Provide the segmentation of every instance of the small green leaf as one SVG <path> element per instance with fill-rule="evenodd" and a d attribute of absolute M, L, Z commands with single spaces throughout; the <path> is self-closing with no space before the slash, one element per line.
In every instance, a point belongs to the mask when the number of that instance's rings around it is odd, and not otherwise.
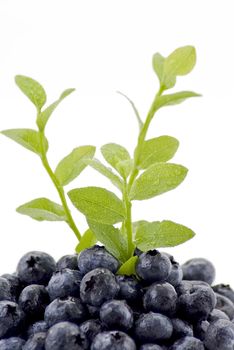
<path fill-rule="evenodd" d="M 139 226 L 144 225 L 148 222 L 145 220 L 138 220 L 140 221 L 136 221 L 132 223 L 133 235 L 135 238 L 136 232 Z"/>
<path fill-rule="evenodd" d="M 187 99 L 193 97 L 199 97 L 202 95 L 193 92 L 191 91 L 183 91 L 172 94 L 166 94 L 158 97 L 156 107 L 158 109 L 162 107 L 179 104 L 186 100 Z"/>
<path fill-rule="evenodd" d="M 121 200 L 113 193 L 103 188 L 97 187 L 86 187 L 74 189 L 68 192 L 68 195 L 74 206 L 88 218 L 92 220 L 106 224 L 111 225 L 118 222 L 122 222 L 125 216 L 125 212 L 123 204 Z"/>
<path fill-rule="evenodd" d="M 37 120 L 37 124 L 40 130 L 44 130 L 45 127 L 50 117 L 56 108 L 64 98 L 70 95 L 70 94 L 76 90 L 71 88 L 64 91 L 61 95 L 59 99 L 50 105 L 45 109 L 38 114 Z"/>
<path fill-rule="evenodd" d="M 139 126 L 140 130 L 141 129 L 143 125 L 143 121 L 142 121 L 139 113 L 135 105 L 131 99 L 126 95 L 119 91 L 116 92 L 118 93 L 127 99 L 128 101 L 131 105 L 136 116 Z"/>
<path fill-rule="evenodd" d="M 128 259 L 127 246 L 127 242 L 126 237 L 122 235 L 119 229 L 111 225 L 102 224 L 92 220 L 88 219 L 87 221 L 90 228 L 94 233 L 98 241 L 105 245 L 106 249 L 113 255 L 122 263 L 126 261 Z"/>
<path fill-rule="evenodd" d="M 136 275 L 136 271 L 135 269 L 136 263 L 138 259 L 138 256 L 134 256 L 129 259 L 123 264 L 121 266 L 117 272 L 117 274 L 122 275 L 128 275 L 126 276 Z"/>
<path fill-rule="evenodd" d="M 130 199 L 135 200 L 141 200 L 148 199 L 161 194 L 165 192 L 169 191 L 177 187 L 184 179 L 186 175 L 188 170 L 183 166 L 177 164 L 167 163 L 156 163 L 149 168 L 137 178 L 131 189 L 130 194 Z"/>
<path fill-rule="evenodd" d="M 32 103 L 36 106 L 37 110 L 39 110 L 42 108 L 46 101 L 46 94 L 44 88 L 38 82 L 31 78 L 26 76 L 20 75 L 15 76 L 15 81 L 17 85 L 24 94 L 30 99 Z"/>
<path fill-rule="evenodd" d="M 153 249 L 163 247 L 173 247 L 177 245 L 181 244 L 190 239 L 194 237 L 195 233 L 190 229 L 183 225 L 172 222 L 172 221 L 165 220 L 161 222 L 149 222 L 144 225 L 140 225 L 137 230 L 135 239 L 135 243 L 139 249 L 143 251 L 147 251 Z"/>
<path fill-rule="evenodd" d="M 95 152 L 95 146 L 91 146 L 87 145 L 89 146 L 81 146 L 76 148 L 68 155 L 60 161 L 55 170 L 55 175 L 62 186 L 64 186 L 68 184 L 73 180 L 84 170 L 87 165 L 84 161 L 85 160 L 93 157 Z"/>
<path fill-rule="evenodd" d="M 123 183 L 120 177 L 113 173 L 112 169 L 107 167 L 100 162 L 99 160 L 95 159 L 89 159 L 85 161 L 87 163 L 94 169 L 109 179 L 116 187 L 122 191 Z"/>
<path fill-rule="evenodd" d="M 179 144 L 179 142 L 176 138 L 169 136 L 162 136 L 155 138 L 144 141 L 139 161 L 138 165 L 140 169 L 145 169 L 157 162 L 166 162 L 172 158 L 176 152 L 178 148 Z"/>
<path fill-rule="evenodd" d="M 76 247 L 76 252 L 79 253 L 85 249 L 92 247 L 97 241 L 96 237 L 93 232 L 89 229 L 88 230 L 87 229 L 83 235 L 82 235 L 81 239 Z"/>
<path fill-rule="evenodd" d="M 9 129 L 7 130 L 1 131 L 1 133 L 29 150 L 39 155 L 41 155 L 42 152 L 41 147 L 40 135 L 38 131 L 31 129 Z M 44 149 L 46 153 L 48 149 L 48 142 L 44 135 L 43 137 L 44 145 Z"/>
<path fill-rule="evenodd" d="M 123 160 L 119 162 L 116 164 L 116 168 L 119 173 L 123 178 L 123 179 L 127 179 L 131 172 L 133 167 L 133 160 L 131 159 L 126 159 L 128 160 Z"/>
<path fill-rule="evenodd" d="M 152 62 L 153 68 L 158 77 L 158 78 L 160 82 L 162 81 L 164 66 L 165 59 L 160 53 L 156 53 L 153 55 Z"/>
<path fill-rule="evenodd" d="M 33 200 L 22 205 L 17 208 L 16 211 L 21 214 L 30 216 L 31 217 L 36 220 L 41 221 L 66 221 L 66 214 L 62 206 L 46 198 L 38 198 L 34 200 Z"/>
<path fill-rule="evenodd" d="M 129 161 L 131 160 L 130 156 L 128 152 L 123 146 L 114 143 L 110 143 L 101 147 L 101 151 L 104 158 L 107 162 L 119 172 L 118 167 L 118 163 L 122 161 Z"/>

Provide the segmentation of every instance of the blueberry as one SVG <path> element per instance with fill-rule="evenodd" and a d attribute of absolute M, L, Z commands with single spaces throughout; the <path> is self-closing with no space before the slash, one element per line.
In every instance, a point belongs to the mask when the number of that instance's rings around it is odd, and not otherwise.
<path fill-rule="evenodd" d="M 222 311 L 218 309 L 213 309 L 211 313 L 209 315 L 208 320 L 209 322 L 213 322 L 219 319 L 223 319 L 230 320 L 230 319 L 227 314 Z"/>
<path fill-rule="evenodd" d="M 212 263 L 206 259 L 202 258 L 195 258 L 188 261 L 182 265 L 183 273 L 183 278 L 186 280 L 199 280 L 209 283 L 207 284 L 212 284 L 215 278 L 215 269 Z"/>
<path fill-rule="evenodd" d="M 150 286 L 147 290 L 143 298 L 143 304 L 146 311 L 152 311 L 160 313 L 171 316 L 175 314 L 177 302 L 177 294 L 174 288 L 171 284 L 165 282 L 163 283 L 155 283 Z"/>
<path fill-rule="evenodd" d="M 112 255 L 102 246 L 101 246 L 96 245 L 92 247 L 84 250 L 79 254 L 78 259 L 78 266 L 82 274 L 85 274 L 94 269 L 99 268 L 106 268 L 110 270 L 111 272 L 116 273 L 119 267 L 119 263 L 117 259 Z"/>
<path fill-rule="evenodd" d="M 136 350 L 136 346 L 132 338 L 131 338 L 125 333 L 118 331 L 110 331 L 106 332 L 103 332 L 98 334 L 94 339 L 91 345 L 91 350 Z"/>
<path fill-rule="evenodd" d="M 0 340 L 0 350 L 22 350 L 23 348 L 24 343 L 25 345 L 25 340 L 21 339 L 23 338 L 16 337 L 13 337 L 9 338 Z"/>
<path fill-rule="evenodd" d="M 136 303 L 141 299 L 142 295 L 142 289 L 140 284 L 138 280 L 133 276 L 117 275 L 116 278 L 120 288 L 118 296 L 119 299 L 125 299 L 128 303 L 132 304 Z"/>
<path fill-rule="evenodd" d="M 207 330 L 204 342 L 205 346 L 208 350 L 233 350 L 234 348 L 234 324 L 228 320 L 220 319 L 216 321 L 211 323 Z"/>
<path fill-rule="evenodd" d="M 211 288 L 212 287 L 208 287 L 200 285 L 194 285 L 185 293 L 180 295 L 178 299 L 178 309 L 179 315 L 183 318 L 190 321 L 197 321 L 201 319 L 206 319 L 210 313 L 214 308 L 216 304 L 216 299 L 215 294 Z"/>
<path fill-rule="evenodd" d="M 146 344 L 142 345 L 139 349 L 140 350 L 163 350 L 163 349 L 160 345 L 154 344 Z"/>
<path fill-rule="evenodd" d="M 193 336 L 193 329 L 191 325 L 186 321 L 182 320 L 178 318 L 172 318 L 171 320 L 173 327 L 173 331 L 172 338 L 175 340 L 187 336 Z"/>
<path fill-rule="evenodd" d="M 212 286 L 213 290 L 218 293 L 228 298 L 234 303 L 234 290 L 229 286 L 231 285 L 221 284 L 217 284 L 219 285 Z"/>
<path fill-rule="evenodd" d="M 151 250 L 147 252 L 142 254 L 141 254 L 136 264 L 136 271 L 139 277 L 144 280 L 148 282 L 161 282 L 166 281 L 169 276 L 171 272 L 172 266 L 170 261 L 168 257 L 164 254 L 156 250 Z"/>
<path fill-rule="evenodd" d="M 127 304 L 126 301 L 118 300 L 112 300 L 106 302 L 101 306 L 100 313 L 100 319 L 109 329 L 124 330 L 129 330 L 133 325 L 133 313 L 131 309 Z"/>
<path fill-rule="evenodd" d="M 0 277 L 0 301 L 3 300 L 12 300 L 11 287 L 10 283 L 6 278 Z"/>
<path fill-rule="evenodd" d="M 227 314 L 230 319 L 234 318 L 234 305 L 229 298 L 227 298 L 224 296 L 217 293 L 215 293 L 217 301 L 215 308 L 220 310 Z"/>
<path fill-rule="evenodd" d="M 182 280 L 179 285 L 178 284 L 175 288 L 178 295 L 179 296 L 181 295 L 189 292 L 193 286 L 199 286 L 210 287 L 208 283 L 201 281 L 194 281 Z"/>
<path fill-rule="evenodd" d="M 19 297 L 19 305 L 21 308 L 25 313 L 27 317 L 30 321 L 34 320 L 39 320 L 43 317 L 46 306 L 48 305 L 50 301 L 48 293 L 45 287 L 42 285 L 31 284 L 23 289 Z"/>
<path fill-rule="evenodd" d="M 38 333 L 36 333 L 29 338 L 26 342 L 23 348 L 23 350 L 44 350 L 45 348 L 46 333 L 42 332 Z"/>
<path fill-rule="evenodd" d="M 100 306 L 106 301 L 113 299 L 117 295 L 119 291 L 119 286 L 114 275 L 110 270 L 102 268 L 97 268 L 87 273 L 83 278 L 80 285 L 80 294 L 81 300 L 85 303 L 95 306 Z"/>
<path fill-rule="evenodd" d="M 55 261 L 51 256 L 46 253 L 37 251 L 33 251 L 25 254 L 20 260 L 17 266 L 17 272 L 19 277 L 22 282 L 28 285 L 31 284 L 40 284 L 47 285 L 47 284 L 55 270 Z"/>
<path fill-rule="evenodd" d="M 85 318 L 86 314 L 86 310 L 85 308 L 79 299 L 72 297 L 68 297 L 66 298 L 58 298 L 52 301 L 46 308 L 44 317 L 45 321 L 50 328 L 53 325 L 62 321 L 68 321 L 76 323 L 78 323 L 82 322 Z"/>
<path fill-rule="evenodd" d="M 38 321 L 30 325 L 27 331 L 27 336 L 28 338 L 33 335 L 37 333 L 46 333 L 48 330 L 48 326 L 44 320 L 39 320 L 41 321 Z"/>
<path fill-rule="evenodd" d="M 12 273 L 14 274 L 5 274 L 1 276 L 8 280 L 9 284 L 10 282 L 10 287 L 11 293 L 15 300 L 18 300 L 19 295 L 24 287 L 24 286 L 20 280 L 16 273 Z"/>
<path fill-rule="evenodd" d="M 135 334 L 137 339 L 142 343 L 153 343 L 162 340 L 170 339 L 170 336 L 171 338 L 173 332 L 173 328 L 172 323 L 168 317 L 158 313 L 156 313 L 150 312 L 146 314 L 142 314 L 136 322 L 135 325 Z"/>
<path fill-rule="evenodd" d="M 176 261 L 175 260 L 173 256 L 167 253 L 164 253 L 169 259 L 171 263 L 172 267 L 171 271 L 166 281 L 171 284 L 171 285 L 176 286 L 182 281 L 183 277 L 183 272 L 182 268 L 178 262 Z"/>
<path fill-rule="evenodd" d="M 47 289 L 51 300 L 53 300 L 60 297 L 66 297 L 70 296 L 79 297 L 79 292 L 81 277 L 82 279 L 80 272 L 75 270 L 71 270 L 66 268 L 60 271 L 56 271 L 51 278 L 48 284 Z"/>
<path fill-rule="evenodd" d="M 205 338 L 206 333 L 208 328 L 210 324 L 209 321 L 205 320 L 198 320 L 196 324 L 195 323 L 193 328 L 195 337 L 203 341 Z"/>
<path fill-rule="evenodd" d="M 86 336 L 89 341 L 92 342 L 94 338 L 97 334 L 102 332 L 103 331 L 103 327 L 100 321 L 99 320 L 91 319 L 86 321 L 79 325 L 81 330 Z"/>
<path fill-rule="evenodd" d="M 61 270 L 65 268 L 67 268 L 73 270 L 78 270 L 77 257 L 78 255 L 76 254 L 72 254 L 74 255 L 66 255 L 62 257 L 57 261 L 56 268 L 57 270 Z"/>
<path fill-rule="evenodd" d="M 24 313 L 15 302 L 7 301 L 0 301 L 0 339 L 4 337 L 10 337 L 19 334 L 21 330 L 24 323 L 25 314 Z"/>
<path fill-rule="evenodd" d="M 185 337 L 180 339 L 176 341 L 172 347 L 171 346 L 170 350 L 205 350 L 205 348 L 202 342 L 198 339 L 193 337 L 187 336 Z"/>
<path fill-rule="evenodd" d="M 88 349 L 88 341 L 85 335 L 76 324 L 68 322 L 60 322 L 51 327 L 48 332 L 45 343 L 45 350 L 84 350 Z"/>

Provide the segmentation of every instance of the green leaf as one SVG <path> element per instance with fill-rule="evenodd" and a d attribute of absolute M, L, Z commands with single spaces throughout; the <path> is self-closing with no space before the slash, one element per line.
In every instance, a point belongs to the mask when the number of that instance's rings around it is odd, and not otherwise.
<path fill-rule="evenodd" d="M 144 141 L 138 165 L 140 169 L 145 169 L 157 162 L 166 162 L 172 158 L 176 152 L 178 148 L 179 144 L 179 142 L 176 138 L 169 136 L 161 136 L 156 138 L 155 138 Z"/>
<path fill-rule="evenodd" d="M 131 159 L 126 159 L 128 160 L 123 160 L 119 162 L 116 164 L 116 168 L 120 175 L 125 179 L 127 179 L 131 172 L 133 167 L 133 160 Z"/>
<path fill-rule="evenodd" d="M 62 206 L 46 198 L 37 198 L 18 207 L 16 210 L 18 213 L 29 216 L 36 220 L 41 221 L 66 221 L 66 214 Z"/>
<path fill-rule="evenodd" d="M 131 160 L 130 156 L 128 152 L 123 146 L 114 143 L 110 143 L 101 147 L 101 151 L 104 158 L 107 162 L 119 172 L 118 165 L 119 162 L 124 161 L 129 161 Z"/>
<path fill-rule="evenodd" d="M 59 99 L 50 105 L 48 107 L 38 114 L 37 120 L 37 124 L 40 130 L 44 130 L 45 127 L 50 117 L 56 108 L 64 98 L 70 95 L 70 94 L 76 90 L 71 88 L 64 91 L 59 98 Z"/>
<path fill-rule="evenodd" d="M 68 195 L 74 206 L 88 218 L 92 220 L 106 224 L 111 225 L 118 222 L 122 222 L 125 216 L 125 212 L 123 204 L 121 200 L 113 193 L 103 188 L 97 187 L 86 187 L 74 189 L 68 192 Z"/>
<path fill-rule="evenodd" d="M 128 275 L 126 276 L 136 275 L 136 271 L 135 269 L 136 263 L 138 259 L 138 256 L 134 256 L 129 259 L 123 264 L 121 266 L 117 272 L 117 274 L 122 275 Z"/>
<path fill-rule="evenodd" d="M 55 170 L 55 175 L 62 186 L 64 186 L 68 184 L 78 176 L 84 169 L 87 165 L 84 161 L 85 160 L 93 157 L 95 152 L 95 146 L 91 146 L 87 145 L 89 146 L 81 146 L 76 148 L 68 155 L 60 161 Z"/>
<path fill-rule="evenodd" d="M 83 235 L 82 235 L 81 239 L 76 247 L 76 252 L 79 253 L 85 249 L 92 247 L 97 241 L 96 237 L 93 232 L 89 229 L 88 230 L 87 229 Z"/>
<path fill-rule="evenodd" d="M 166 94 L 158 97 L 156 107 L 158 109 L 162 107 L 179 104 L 186 100 L 187 99 L 193 97 L 199 97 L 202 95 L 193 92 L 191 91 L 183 91 L 172 94 Z"/>
<path fill-rule="evenodd" d="M 112 169 L 107 167 L 100 162 L 99 160 L 95 159 L 87 159 L 89 160 L 85 161 L 87 163 L 94 169 L 109 179 L 116 187 L 122 191 L 123 183 L 120 177 L 113 173 Z"/>
<path fill-rule="evenodd" d="M 139 113 L 135 105 L 131 99 L 126 95 L 119 91 L 116 92 L 118 93 L 127 99 L 128 101 L 131 105 L 136 116 L 139 126 L 140 130 L 141 129 L 143 125 L 143 121 L 142 121 Z"/>
<path fill-rule="evenodd" d="M 164 66 L 165 59 L 160 53 L 156 53 L 153 55 L 152 62 L 153 68 L 158 77 L 158 78 L 160 82 L 162 81 Z"/>
<path fill-rule="evenodd" d="M 190 229 L 183 225 L 172 222 L 172 221 L 165 220 L 161 222 L 149 222 L 139 226 L 137 230 L 135 239 L 135 243 L 139 249 L 143 251 L 147 251 L 153 249 L 163 247 L 173 247 L 177 245 L 181 244 L 190 239 L 194 237 L 195 233 Z"/>
<path fill-rule="evenodd" d="M 169 191 L 177 187 L 184 179 L 186 175 L 188 170 L 183 166 L 177 164 L 167 163 L 156 163 L 149 168 L 137 178 L 131 189 L 130 194 L 130 200 L 139 200 L 148 199 L 161 194 L 165 192 Z"/>
<path fill-rule="evenodd" d="M 162 85 L 166 88 L 170 88 L 174 86 L 176 82 L 176 77 L 179 76 L 185 75 L 187 74 L 192 70 L 196 63 L 196 51 L 194 47 L 192 46 L 185 46 L 179 48 L 174 51 L 166 58 L 164 62 L 163 69 Z"/>
<path fill-rule="evenodd" d="M 119 229 L 111 225 L 102 224 L 98 222 L 88 219 L 87 221 L 90 228 L 94 233 L 98 241 L 105 245 L 106 249 L 113 255 L 122 263 L 126 261 L 128 259 L 127 246 L 127 242 L 126 237 L 122 235 Z"/>
<path fill-rule="evenodd" d="M 41 155 L 42 150 L 41 149 L 40 135 L 38 131 L 31 129 L 9 129 L 7 130 L 1 131 L 1 133 L 29 150 L 39 155 Z M 45 152 L 47 152 L 48 148 L 48 142 L 44 135 L 43 139 Z"/>
<path fill-rule="evenodd" d="M 17 85 L 24 94 L 30 99 L 32 103 L 36 106 L 37 110 L 39 110 L 42 108 L 46 101 L 46 94 L 44 88 L 38 82 L 31 78 L 26 76 L 20 75 L 15 76 L 15 81 Z"/>

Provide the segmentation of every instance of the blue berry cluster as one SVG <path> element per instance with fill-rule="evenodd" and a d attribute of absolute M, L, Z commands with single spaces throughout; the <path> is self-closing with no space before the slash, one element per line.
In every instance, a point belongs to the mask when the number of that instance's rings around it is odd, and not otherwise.
<path fill-rule="evenodd" d="M 46 253 L 35 251 L 27 253 L 20 259 L 15 273 L 3 275 L 0 279 L 0 350 L 149 350 L 234 350 L 234 292 L 230 286 L 222 284 L 212 286 L 215 276 L 215 269 L 208 260 L 201 258 L 192 259 L 182 265 L 178 264 L 170 254 L 153 250 L 144 253 L 136 250 L 135 254 L 139 256 L 136 266 L 136 276 L 118 275 L 119 263 L 105 248 L 97 245 L 83 251 L 78 255 L 68 255 L 63 257 L 56 263 L 52 257 Z"/>

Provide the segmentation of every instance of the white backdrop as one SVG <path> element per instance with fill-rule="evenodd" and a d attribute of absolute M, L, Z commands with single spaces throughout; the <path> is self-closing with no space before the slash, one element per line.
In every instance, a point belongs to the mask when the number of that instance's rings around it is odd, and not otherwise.
<path fill-rule="evenodd" d="M 189 44 L 197 48 L 197 65 L 191 74 L 178 80 L 175 90 L 186 89 L 202 93 L 203 97 L 187 101 L 183 104 L 161 110 L 153 122 L 148 136 L 155 136 L 165 134 L 177 137 L 180 141 L 180 147 L 173 161 L 184 165 L 190 169 L 186 181 L 175 190 L 147 201 L 134 203 L 134 219 L 160 220 L 167 219 L 187 225 L 197 233 L 194 239 L 178 247 L 169 249 L 180 262 L 192 257 L 202 256 L 212 260 L 217 269 L 217 282 L 231 283 L 234 287 L 233 262 L 234 230 L 233 226 L 234 206 L 234 168 L 233 164 L 234 134 L 234 81 L 233 1 L 159 1 L 113 0 L 21 1 L 1 0 L 0 5 L 0 34 L 1 38 L 0 71 L 0 130 L 21 127 L 33 128 L 35 124 L 35 108 L 14 84 L 14 75 L 21 74 L 30 76 L 41 82 L 47 91 L 48 101 L 53 102 L 65 88 L 76 87 L 77 91 L 62 103 L 48 123 L 47 134 L 50 144 L 48 155 L 52 168 L 77 145 L 92 144 L 98 147 L 107 142 L 116 142 L 125 146 L 132 152 L 136 142 L 138 127 L 131 109 L 125 100 L 114 91 L 121 90 L 134 100 L 142 116 L 145 116 L 158 86 L 157 79 L 151 67 L 151 56 L 157 51 L 166 56 L 177 47 Z M 58 259 L 61 255 L 72 253 L 76 242 L 73 232 L 63 223 L 38 222 L 14 212 L 16 207 L 34 198 L 45 196 L 57 201 L 58 197 L 37 156 L 4 137 L 0 135 L 0 184 L 1 188 L 0 205 L 1 222 L 0 273 L 13 272 L 21 255 L 30 250 L 45 250 Z M 67 189 L 88 185 L 100 185 L 112 189 L 109 182 L 89 168 L 77 179 L 69 185 Z M 71 209 L 82 231 L 86 228 L 85 220 L 77 211 Z"/>

